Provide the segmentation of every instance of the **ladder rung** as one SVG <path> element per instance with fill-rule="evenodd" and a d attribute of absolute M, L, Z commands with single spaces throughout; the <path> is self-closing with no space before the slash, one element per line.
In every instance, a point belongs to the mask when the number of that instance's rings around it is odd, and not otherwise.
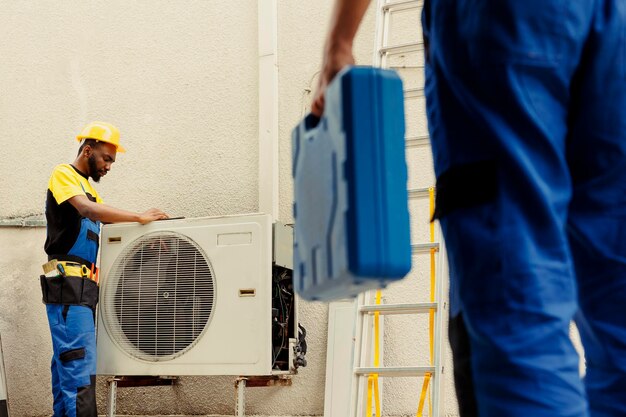
<path fill-rule="evenodd" d="M 375 373 L 382 377 L 416 377 L 423 376 L 428 373 L 435 373 L 435 366 L 401 366 L 399 367 L 359 367 L 355 369 L 355 374 L 360 375 L 367 375 Z"/>
<path fill-rule="evenodd" d="M 406 137 L 406 147 L 412 147 L 429 146 L 430 144 L 430 139 L 428 135 L 424 135 L 426 136 L 420 136 Z"/>
<path fill-rule="evenodd" d="M 408 189 L 408 198 L 411 199 L 424 198 L 429 197 L 430 193 L 430 188 L 416 188 L 412 189 Z"/>
<path fill-rule="evenodd" d="M 437 310 L 438 304 L 433 302 L 427 302 L 425 303 L 390 304 L 370 305 L 365 305 L 360 308 L 360 311 L 365 313 L 372 314 L 376 312 L 383 315 L 400 314 L 406 314 L 427 313 L 433 309 Z"/>
<path fill-rule="evenodd" d="M 435 249 L 437 251 L 439 250 L 439 246 L 440 246 L 438 242 L 435 242 L 431 243 L 411 244 L 412 253 L 415 254 L 422 253 L 426 253 L 430 252 L 431 249 Z"/>
<path fill-rule="evenodd" d="M 424 1 L 420 0 L 407 0 L 403 1 L 396 1 L 388 3 L 382 6 L 383 12 L 395 11 L 399 11 L 422 7 Z"/>
<path fill-rule="evenodd" d="M 390 55 L 395 54 L 409 53 L 412 52 L 418 52 L 423 50 L 423 42 L 412 42 L 409 43 L 391 46 L 387 46 L 380 49 L 380 56 L 388 54 Z"/>
<path fill-rule="evenodd" d="M 408 89 L 404 90 L 404 93 L 405 99 L 412 98 L 422 97 L 424 96 L 424 92 L 423 88 L 415 88 L 411 89 Z"/>

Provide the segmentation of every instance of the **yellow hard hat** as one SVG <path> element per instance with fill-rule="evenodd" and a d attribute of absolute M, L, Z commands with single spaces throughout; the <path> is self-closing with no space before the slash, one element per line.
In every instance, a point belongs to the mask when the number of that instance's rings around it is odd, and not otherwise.
<path fill-rule="evenodd" d="M 78 136 L 76 137 L 78 141 L 88 138 L 103 142 L 109 143 L 115 146 L 117 152 L 125 152 L 125 149 L 119 144 L 120 134 L 118 129 L 110 123 L 96 121 L 86 125 Z"/>

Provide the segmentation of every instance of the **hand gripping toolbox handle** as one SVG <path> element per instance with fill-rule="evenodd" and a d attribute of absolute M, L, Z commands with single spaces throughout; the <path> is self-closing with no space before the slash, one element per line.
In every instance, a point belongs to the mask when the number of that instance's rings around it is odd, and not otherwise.
<path fill-rule="evenodd" d="M 324 114 L 318 123 L 316 116 L 308 115 L 293 131 L 293 170 L 295 194 L 294 215 L 296 224 L 294 254 L 294 278 L 296 290 L 306 299 L 329 299 L 350 296 L 369 288 L 384 287 L 387 283 L 404 277 L 411 268 L 411 259 L 406 166 L 404 138 L 404 104 L 402 83 L 396 72 L 366 67 L 352 67 L 341 72 L 329 86 L 325 98 L 326 106 Z"/>

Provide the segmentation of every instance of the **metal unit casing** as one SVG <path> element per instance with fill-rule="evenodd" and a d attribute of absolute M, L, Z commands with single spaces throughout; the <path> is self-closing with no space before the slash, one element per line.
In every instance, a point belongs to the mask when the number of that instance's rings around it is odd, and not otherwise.
<path fill-rule="evenodd" d="M 269 215 L 255 214 L 160 221 L 144 225 L 133 223 L 103 226 L 101 237 L 100 301 L 98 309 L 97 373 L 107 375 L 271 375 L 271 345 L 272 223 Z M 196 267 L 183 269 L 178 256 L 188 256 L 193 251 L 194 265 L 209 264 L 212 291 L 199 296 L 191 294 L 189 276 L 197 272 Z M 174 343 L 175 331 L 194 327 L 193 340 Z M 183 242 L 184 250 L 173 250 L 171 242 Z M 198 329 L 198 311 L 205 315 Z M 162 261 L 155 261 L 153 257 L 161 257 Z M 128 323 L 137 325 L 134 331 Z M 211 303 L 201 304 L 212 297 Z M 176 348 L 163 347 L 169 343 Z"/>

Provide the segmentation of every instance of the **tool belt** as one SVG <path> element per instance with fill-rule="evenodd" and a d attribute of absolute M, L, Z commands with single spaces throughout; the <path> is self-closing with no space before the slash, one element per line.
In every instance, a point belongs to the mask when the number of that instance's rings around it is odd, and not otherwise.
<path fill-rule="evenodd" d="M 45 304 L 79 305 L 88 306 L 94 310 L 98 302 L 98 296 L 99 292 L 97 280 L 98 276 L 98 272 L 94 264 L 90 263 L 91 268 L 81 259 L 68 259 L 64 257 L 66 260 L 54 259 L 52 265 L 54 265 L 52 272 L 57 272 L 52 274 L 48 273 L 40 276 L 40 281 L 42 289 L 42 299 Z M 44 266 L 44 271 L 48 270 L 45 266 L 49 266 L 50 262 Z"/>
<path fill-rule="evenodd" d="M 94 281 L 80 277 L 74 276 L 61 276 L 47 277 L 41 274 L 40 279 L 42 291 L 42 301 L 46 304 L 79 305 L 86 306 L 95 309 L 98 302 L 99 292 L 98 286 Z"/>
<path fill-rule="evenodd" d="M 60 271 L 62 271 L 61 275 L 81 277 L 93 280 L 98 284 L 98 277 L 99 273 L 98 269 L 94 264 L 79 257 L 68 255 L 57 255 L 53 257 L 49 257 L 49 261 L 48 264 L 52 264 L 51 268 L 57 268 L 56 264 L 62 265 Z M 47 271 L 46 266 L 44 266 L 44 272 Z"/>

